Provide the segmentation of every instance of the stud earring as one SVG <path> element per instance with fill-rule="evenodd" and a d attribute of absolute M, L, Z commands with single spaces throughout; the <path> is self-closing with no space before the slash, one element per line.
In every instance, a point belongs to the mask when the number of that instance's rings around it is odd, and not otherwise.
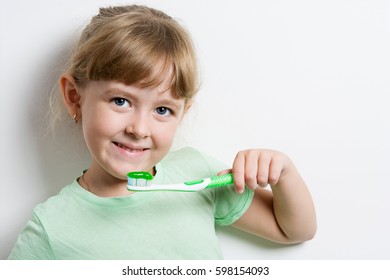
<path fill-rule="evenodd" d="M 77 122 L 77 114 L 74 114 L 73 117 L 73 123 L 76 124 Z"/>

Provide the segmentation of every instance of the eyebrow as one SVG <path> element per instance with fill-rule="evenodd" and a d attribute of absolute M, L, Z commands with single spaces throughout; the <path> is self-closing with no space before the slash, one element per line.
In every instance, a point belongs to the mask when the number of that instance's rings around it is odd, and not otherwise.
<path fill-rule="evenodd" d="M 177 109 L 180 109 L 182 106 L 181 102 L 179 101 L 181 100 L 169 99 L 163 98 L 165 99 L 158 100 L 158 103 L 168 107 L 173 107 Z"/>
<path fill-rule="evenodd" d="M 122 90 L 124 89 L 116 88 L 111 88 L 104 91 L 104 94 L 113 95 L 121 94 L 122 95 L 136 96 L 137 95 L 130 92 Z"/>

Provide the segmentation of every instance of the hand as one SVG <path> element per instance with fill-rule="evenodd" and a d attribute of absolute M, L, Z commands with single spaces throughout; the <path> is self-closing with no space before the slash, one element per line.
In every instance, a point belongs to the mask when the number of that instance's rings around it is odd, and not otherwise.
<path fill-rule="evenodd" d="M 303 179 L 290 158 L 283 153 L 271 150 L 259 149 L 239 151 L 234 161 L 231 171 L 233 173 L 235 189 L 237 193 L 241 193 L 245 190 L 245 185 L 250 189 L 256 189 L 250 206 L 245 213 L 234 224 L 234 226 L 248 232 L 282 243 L 299 243 L 310 239 L 314 237 L 316 230 L 316 217 L 314 205 L 309 191 Z M 271 184 L 271 190 L 259 189 L 258 186 L 264 187 Z"/>
<path fill-rule="evenodd" d="M 222 174 L 230 172 L 233 173 L 235 189 L 236 189 L 237 193 L 243 193 L 246 185 L 249 189 L 253 190 L 260 186 L 265 188 L 268 184 L 272 186 L 278 184 L 287 171 L 292 161 L 283 153 L 277 151 L 262 149 L 251 149 L 238 152 L 234 161 L 232 169 L 223 171 L 218 174 Z"/>

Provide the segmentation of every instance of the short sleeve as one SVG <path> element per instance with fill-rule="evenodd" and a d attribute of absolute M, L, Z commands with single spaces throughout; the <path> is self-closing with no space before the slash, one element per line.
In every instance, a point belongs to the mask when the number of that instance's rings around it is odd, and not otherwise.
<path fill-rule="evenodd" d="M 37 216 L 34 214 L 33 218 L 29 221 L 23 230 L 20 234 L 15 245 L 13 249 L 8 257 L 9 260 L 39 260 L 56 259 L 53 253 L 48 239 L 45 231 Z"/>
<path fill-rule="evenodd" d="M 241 194 L 236 193 L 232 185 L 225 188 L 219 188 L 215 189 L 215 221 L 218 225 L 225 226 L 233 224 L 236 221 L 244 214 L 249 207 L 252 201 L 254 193 L 252 190 L 247 189 Z"/>
<path fill-rule="evenodd" d="M 228 185 L 230 186 L 212 189 L 214 193 L 213 197 L 215 205 L 215 209 L 214 216 L 216 224 L 223 226 L 231 225 L 241 217 L 246 211 L 249 207 L 252 201 L 254 195 L 253 191 L 247 188 L 245 190 L 242 194 L 238 194 L 235 190 L 233 185 Z M 205 158 L 209 164 L 210 172 L 214 175 L 220 171 L 227 169 L 229 169 L 229 167 L 217 160 L 209 156 L 205 155 Z"/>

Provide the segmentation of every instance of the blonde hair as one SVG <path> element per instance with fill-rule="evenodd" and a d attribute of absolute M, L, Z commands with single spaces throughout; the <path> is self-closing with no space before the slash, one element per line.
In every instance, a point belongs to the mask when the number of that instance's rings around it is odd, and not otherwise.
<path fill-rule="evenodd" d="M 143 86 L 158 85 L 169 74 L 172 80 L 171 89 L 175 97 L 188 100 L 193 98 L 198 89 L 196 57 L 192 41 L 187 31 L 175 20 L 161 11 L 143 6 L 131 5 L 133 6 L 123 6 L 100 8 L 99 14 L 93 17 L 88 26 L 84 29 L 70 62 L 67 72 L 73 76 L 81 88 L 90 80 L 117 80 L 129 84 L 136 84 Z M 156 76 L 154 69 L 162 62 L 162 67 Z"/>

